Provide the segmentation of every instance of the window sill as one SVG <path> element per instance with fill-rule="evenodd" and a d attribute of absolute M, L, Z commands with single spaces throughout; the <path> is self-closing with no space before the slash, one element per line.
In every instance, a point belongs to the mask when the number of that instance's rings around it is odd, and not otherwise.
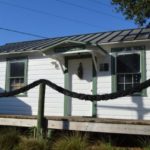
<path fill-rule="evenodd" d="M 138 94 L 133 94 L 129 96 L 135 97 L 138 96 L 143 97 L 142 93 L 136 93 Z"/>

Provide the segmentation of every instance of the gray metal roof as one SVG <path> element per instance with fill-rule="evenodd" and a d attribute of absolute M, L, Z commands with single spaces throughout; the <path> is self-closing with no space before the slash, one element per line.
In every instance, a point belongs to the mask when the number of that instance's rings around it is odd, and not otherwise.
<path fill-rule="evenodd" d="M 115 31 L 104 32 L 85 34 L 77 35 L 61 37 L 45 39 L 39 40 L 29 41 L 14 43 L 6 44 L 2 46 L 0 46 L 0 53 L 7 53 L 18 52 L 33 51 L 45 49 L 51 47 L 55 45 L 64 42 L 62 41 L 70 40 L 78 42 L 89 43 L 96 45 L 107 44 L 114 42 L 134 41 L 143 40 L 143 41 L 149 39 L 150 39 L 150 28 L 140 28 L 138 29 L 131 29 Z"/>

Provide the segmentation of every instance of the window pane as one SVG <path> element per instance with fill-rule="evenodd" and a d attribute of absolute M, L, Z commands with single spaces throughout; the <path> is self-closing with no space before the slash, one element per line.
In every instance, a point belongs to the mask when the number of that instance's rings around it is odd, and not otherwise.
<path fill-rule="evenodd" d="M 128 74 L 130 75 L 125 75 L 125 82 L 128 83 L 132 83 L 132 74 Z"/>
<path fill-rule="evenodd" d="M 126 90 L 132 88 L 132 84 L 125 84 L 125 88 Z"/>
<path fill-rule="evenodd" d="M 117 90 L 120 91 L 124 90 L 124 84 L 118 84 L 117 86 Z"/>
<path fill-rule="evenodd" d="M 140 83 L 141 75 L 142 74 L 134 74 L 133 76 L 135 84 L 136 83 Z"/>
<path fill-rule="evenodd" d="M 24 62 L 18 62 L 14 63 L 10 63 L 10 77 L 17 77 L 24 76 L 24 69 L 25 65 Z"/>
<path fill-rule="evenodd" d="M 10 89 L 11 91 L 14 90 L 18 89 L 24 86 L 24 79 L 22 78 L 12 78 L 14 79 L 10 79 Z"/>
<path fill-rule="evenodd" d="M 117 57 L 117 73 L 131 73 L 140 72 L 140 55 L 138 54 L 130 54 L 126 55 L 121 55 Z"/>
<path fill-rule="evenodd" d="M 124 75 L 117 75 L 117 82 L 120 83 L 124 83 Z"/>

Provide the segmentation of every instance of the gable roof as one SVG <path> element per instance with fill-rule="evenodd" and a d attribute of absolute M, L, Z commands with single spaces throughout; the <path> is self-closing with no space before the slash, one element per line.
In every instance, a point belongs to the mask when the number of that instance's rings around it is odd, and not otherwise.
<path fill-rule="evenodd" d="M 140 28 L 136 29 L 132 29 L 113 31 L 105 32 L 93 33 L 77 35 L 61 37 L 44 39 L 40 40 L 29 41 L 14 43 L 6 44 L 2 46 L 0 46 L 0 53 L 7 53 L 20 52 L 33 51 L 42 50 L 47 48 L 52 47 L 55 45 L 57 45 L 66 41 L 72 41 L 81 42 L 85 44 L 87 43 L 95 45 L 107 44 L 119 42 L 138 41 L 150 40 L 150 28 Z"/>

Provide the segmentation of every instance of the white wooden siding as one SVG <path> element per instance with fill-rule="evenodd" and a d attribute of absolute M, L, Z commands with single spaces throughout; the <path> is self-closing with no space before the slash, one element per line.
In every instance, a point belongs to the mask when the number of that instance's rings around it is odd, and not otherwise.
<path fill-rule="evenodd" d="M 44 57 L 39 58 L 35 56 L 29 56 L 28 61 L 28 84 L 39 79 L 47 79 L 63 87 L 64 85 L 64 76 L 62 71 L 60 67 L 56 69 L 54 64 L 52 64 L 56 62 L 57 64 L 59 63 L 54 60 L 49 58 Z M 39 92 L 39 87 L 35 87 L 37 88 L 31 89 L 27 94 L 29 95 L 26 97 L 19 97 L 1 98 L 0 101 L 0 114 L 4 113 L 9 114 L 17 114 L 36 115 L 37 113 L 38 100 Z M 46 87 L 45 110 L 45 115 L 57 115 L 63 116 L 64 100 L 64 96 L 48 87 Z M 5 89 L 6 66 L 6 61 L 4 60 L 0 62 L 0 81 L 1 89 Z"/>
<path fill-rule="evenodd" d="M 147 97 L 128 97 L 120 98 L 113 100 L 105 101 L 101 101 L 97 103 L 97 116 L 101 118 L 106 118 L 129 119 L 143 119 L 150 120 L 150 87 L 147 90 Z M 36 80 L 41 79 L 47 79 L 63 87 L 64 85 L 64 75 L 58 63 L 53 59 L 41 56 L 40 57 L 34 56 L 29 56 L 28 63 L 28 83 L 31 83 Z M 0 114 L 16 114 L 37 115 L 37 108 L 39 92 L 39 87 L 36 87 L 28 92 L 28 97 L 0 98 Z M 64 96 L 61 94 L 47 87 L 46 88 L 45 111 L 45 115 L 63 116 L 64 112 Z M 103 72 L 98 71 L 97 88 L 97 93 L 100 94 L 107 93 L 111 93 L 111 61 L 110 56 L 104 57 L 102 56 L 98 58 L 98 69 L 100 63 L 109 63 L 109 71 Z M 6 72 L 6 63 L 5 59 L 0 59 L 0 87 L 2 92 L 5 88 Z M 87 109 L 84 105 L 81 105 L 81 101 L 73 100 L 72 104 L 78 106 L 74 108 L 74 115 L 78 115 L 85 114 L 91 114 L 91 110 Z M 150 45 L 147 45 L 146 48 L 147 49 L 146 54 L 146 74 L 148 80 L 150 77 Z M 77 84 L 73 85 L 76 90 L 80 87 L 79 93 L 81 89 L 81 91 L 87 93 L 88 86 L 84 86 L 76 81 Z M 107 46 L 103 48 L 110 51 L 111 47 Z M 87 68 L 85 74 L 88 75 Z M 119 47 L 123 45 L 117 45 Z M 130 46 L 129 44 L 125 46 Z M 116 47 L 115 45 L 112 47 Z"/>
<path fill-rule="evenodd" d="M 148 88 L 147 91 L 147 97 L 134 96 L 132 97 L 128 96 L 123 98 L 119 98 L 114 100 L 104 101 L 98 102 L 97 107 L 97 113 L 98 117 L 103 118 L 107 118 L 126 119 L 141 119 L 150 120 L 150 88 Z M 109 93 L 111 93 L 111 80 L 110 71 L 108 71 L 108 72 L 104 74 L 107 75 L 103 77 L 104 72 L 100 73 L 99 71 L 98 76 L 98 94 Z M 146 76 L 148 80 L 150 77 L 150 45 L 147 45 L 146 48 Z M 107 59 L 108 61 L 111 66 L 111 63 L 109 57 L 108 57 L 103 60 L 100 61 L 106 62 Z M 106 48 L 110 50 L 111 48 L 107 46 Z M 131 45 L 126 45 L 129 46 Z"/>

